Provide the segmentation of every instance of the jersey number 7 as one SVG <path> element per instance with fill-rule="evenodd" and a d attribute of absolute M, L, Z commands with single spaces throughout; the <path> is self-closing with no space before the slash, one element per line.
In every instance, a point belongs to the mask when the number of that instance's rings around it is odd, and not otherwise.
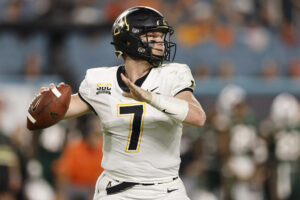
<path fill-rule="evenodd" d="M 118 104 L 117 107 L 117 116 L 120 117 L 130 117 L 130 121 L 128 138 L 127 142 L 126 149 L 125 151 L 129 153 L 135 153 L 139 151 L 139 149 L 142 137 L 144 121 L 144 114 L 145 116 L 146 107 L 145 103 L 131 103 L 129 104 Z"/>

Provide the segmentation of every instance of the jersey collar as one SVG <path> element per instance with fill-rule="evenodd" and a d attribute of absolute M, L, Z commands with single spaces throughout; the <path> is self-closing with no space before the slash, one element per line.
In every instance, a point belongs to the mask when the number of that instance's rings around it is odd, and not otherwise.
<path fill-rule="evenodd" d="M 121 73 L 125 74 L 125 66 L 119 66 L 118 70 L 117 71 L 117 79 L 119 87 L 125 92 L 130 92 L 129 88 L 126 85 L 122 80 L 121 77 Z M 138 79 L 135 81 L 135 85 L 139 86 L 140 88 L 144 82 L 152 69 L 152 67 L 149 72 L 142 77 Z"/>

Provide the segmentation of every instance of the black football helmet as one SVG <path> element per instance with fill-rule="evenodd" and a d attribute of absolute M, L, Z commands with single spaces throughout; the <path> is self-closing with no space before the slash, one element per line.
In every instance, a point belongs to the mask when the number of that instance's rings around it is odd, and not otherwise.
<path fill-rule="evenodd" d="M 174 51 L 172 57 L 172 62 L 174 58 L 176 53 L 176 44 L 170 41 L 170 37 L 174 32 L 172 27 L 168 25 L 162 14 L 156 10 L 148 7 L 139 6 L 130 8 L 123 12 L 116 20 L 113 25 L 112 30 L 113 40 L 112 44 L 114 45 L 116 55 L 119 59 L 123 55 L 129 55 L 130 57 L 142 59 L 148 61 L 152 66 L 156 67 L 160 66 L 164 61 L 170 61 L 171 53 L 171 49 L 174 48 Z M 149 41 L 147 36 L 147 41 L 142 40 L 140 37 L 142 35 L 154 31 L 158 31 L 164 33 L 164 37 L 163 41 L 165 50 L 163 56 L 155 55 L 152 52 L 152 48 L 154 41 Z"/>

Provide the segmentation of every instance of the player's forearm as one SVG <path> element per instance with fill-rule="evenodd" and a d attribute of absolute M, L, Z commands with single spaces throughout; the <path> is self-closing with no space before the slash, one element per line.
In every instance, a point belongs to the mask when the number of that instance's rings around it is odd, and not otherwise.
<path fill-rule="evenodd" d="M 90 107 L 84 102 L 82 101 L 78 95 L 79 94 L 75 94 L 71 96 L 71 99 L 69 107 L 63 119 L 68 119 L 78 117 L 87 113 L 91 111 Z"/>
<path fill-rule="evenodd" d="M 176 98 L 178 98 L 187 102 L 189 107 L 188 112 L 185 119 L 184 118 L 183 122 L 194 126 L 199 127 L 203 126 L 206 120 L 206 115 L 201 105 L 191 92 L 187 91 L 186 91 L 176 95 Z"/>
<path fill-rule="evenodd" d="M 204 111 L 201 106 L 201 105 L 198 106 L 191 103 L 189 103 L 189 108 L 188 113 L 186 117 L 183 122 L 197 127 L 200 127 L 204 125 L 206 120 L 206 115 Z"/>

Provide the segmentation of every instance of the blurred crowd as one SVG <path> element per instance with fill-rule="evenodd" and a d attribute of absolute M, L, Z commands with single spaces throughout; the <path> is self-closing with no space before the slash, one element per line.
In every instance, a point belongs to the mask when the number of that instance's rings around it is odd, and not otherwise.
<path fill-rule="evenodd" d="M 79 83 L 84 77 L 86 68 L 98 66 L 108 66 L 120 64 L 112 51 L 110 28 L 116 17 L 126 8 L 138 5 L 151 6 L 161 11 L 175 28 L 175 39 L 177 43 L 177 51 L 175 62 L 188 63 L 196 79 L 205 80 L 216 77 L 229 80 L 239 77 L 259 77 L 269 80 L 284 78 L 300 80 L 300 2 L 295 0 L 129 0 L 0 0 L 0 173 L 0 200 L 85 200 L 91 198 L 97 177 L 102 172 L 101 163 L 102 134 L 100 122 L 92 115 L 62 122 L 45 130 L 32 132 L 26 129 L 26 111 L 34 90 L 39 90 L 38 85 L 25 86 L 27 83 L 49 75 L 55 75 L 73 87 L 73 92 L 77 92 Z M 251 96 L 240 86 L 233 84 L 225 84 L 222 91 L 209 97 L 197 96 L 203 105 L 208 117 L 206 125 L 200 129 L 185 126 L 182 139 L 181 152 L 182 163 L 180 173 L 192 200 L 295 200 L 300 198 L 300 108 L 297 94 L 284 93 L 258 96 Z M 6 77 L 23 77 L 16 81 L 7 89 L 3 83 Z M 266 102 L 261 102 L 262 96 Z"/>
<path fill-rule="evenodd" d="M 299 43 L 300 17 L 300 3 L 296 0 L 172 0 L 138 0 L 127 1 L 117 0 L 67 0 L 63 1 L 57 0 L 1 0 L 0 5 L 0 45 L 1 73 L 25 74 L 29 75 L 61 73 L 77 86 L 82 79 L 85 70 L 91 66 L 119 64 L 112 53 L 113 49 L 111 42 L 110 28 L 116 17 L 126 8 L 137 5 L 144 5 L 153 7 L 164 13 L 170 24 L 175 27 L 175 39 L 178 44 L 176 62 L 186 62 L 200 79 L 215 76 L 228 79 L 237 76 L 257 76 L 272 79 L 282 76 L 299 79 L 300 73 L 300 47 Z M 90 32 L 86 27 L 97 27 Z"/>
<path fill-rule="evenodd" d="M 40 21 L 44 22 L 61 24 L 62 23 L 94 24 L 99 23 L 112 23 L 115 19 L 124 9 L 138 5 L 149 6 L 161 11 L 167 18 L 170 23 L 174 25 L 185 23 L 196 23 L 205 20 L 209 23 L 218 24 L 229 24 L 235 26 L 240 26 L 250 19 L 254 20 L 258 23 L 269 28 L 277 28 L 289 24 L 299 25 L 297 19 L 299 15 L 298 11 L 300 6 L 298 0 L 188 0 L 184 1 L 176 0 L 154 0 L 150 1 L 144 0 L 137 1 L 107 0 L 68 0 L 64 1 L 54 0 L 41 0 L 37 1 L 31 0 L 2 0 L 0 4 L 1 14 L 1 23 L 36 22 Z"/>

